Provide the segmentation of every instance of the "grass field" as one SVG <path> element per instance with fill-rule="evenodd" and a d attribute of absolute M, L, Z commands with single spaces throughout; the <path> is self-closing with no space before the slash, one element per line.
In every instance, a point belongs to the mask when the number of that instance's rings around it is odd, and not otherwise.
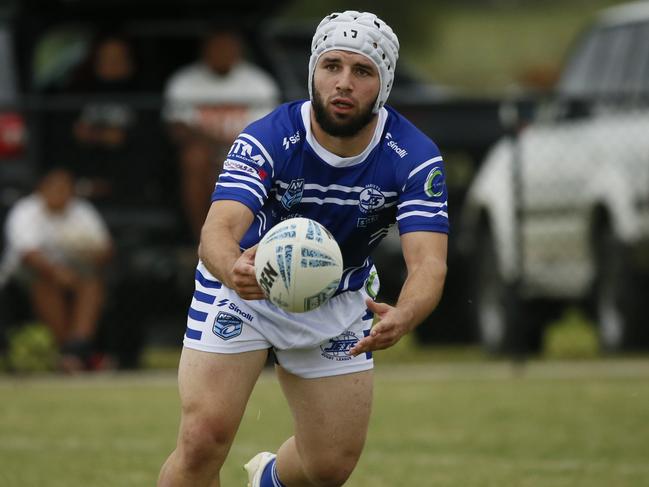
<path fill-rule="evenodd" d="M 649 485 L 649 359 L 556 361 L 534 362 L 522 368 L 501 361 L 437 362 L 403 365 L 382 365 L 379 357 L 376 373 L 375 408 L 366 450 L 348 485 L 357 487 L 428 486 L 562 486 L 615 487 Z M 170 371 L 73 378 L 54 377 L 0 378 L 0 485 L 9 487 L 154 486 L 158 468 L 174 444 L 178 418 L 178 403 L 174 373 Z M 291 431 L 291 419 L 272 372 L 264 373 L 251 400 L 222 477 L 224 487 L 246 485 L 241 464 L 260 449 L 275 449 Z"/>

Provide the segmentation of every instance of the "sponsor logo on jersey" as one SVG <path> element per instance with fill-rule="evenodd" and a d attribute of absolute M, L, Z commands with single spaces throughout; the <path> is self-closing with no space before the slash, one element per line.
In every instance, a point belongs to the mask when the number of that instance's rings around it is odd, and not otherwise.
<path fill-rule="evenodd" d="M 351 360 L 353 357 L 349 355 L 350 350 L 358 343 L 359 339 L 357 335 L 350 331 L 347 331 L 342 334 L 329 340 L 328 343 L 320 346 L 322 356 L 330 360 L 343 361 Z"/>
<path fill-rule="evenodd" d="M 365 217 L 358 218 L 357 221 L 357 227 L 360 228 L 364 228 L 371 224 L 379 219 L 379 215 L 377 214 L 373 214 L 375 215 L 369 215 Z"/>
<path fill-rule="evenodd" d="M 229 158 L 234 157 L 238 157 L 245 160 L 253 163 L 258 166 L 262 166 L 266 161 L 262 155 L 258 153 L 253 154 L 253 146 L 249 143 L 242 139 L 236 139 L 230 149 L 228 156 Z"/>
<path fill-rule="evenodd" d="M 238 317 L 229 313 L 220 311 L 216 317 L 212 329 L 213 333 L 224 340 L 228 340 L 238 336 L 241 334 L 243 326 L 242 320 Z"/>
<path fill-rule="evenodd" d="M 392 140 L 392 135 L 388 132 L 385 137 L 389 141 L 387 145 L 401 158 L 405 157 L 408 153 L 405 149 L 400 147 L 396 141 Z"/>
<path fill-rule="evenodd" d="M 260 179 L 261 177 L 260 171 L 242 162 L 234 161 L 227 158 L 223 165 L 224 170 L 240 171 L 248 174 Z"/>
<path fill-rule="evenodd" d="M 381 209 L 385 203 L 385 197 L 378 186 L 371 184 L 373 185 L 367 185 L 363 191 L 359 194 L 359 207 L 362 212 L 367 213 L 372 213 Z"/>
<path fill-rule="evenodd" d="M 429 173 L 424 184 L 424 189 L 426 194 L 430 197 L 439 197 L 443 195 L 445 181 L 443 171 L 438 167 L 434 167 Z"/>
<path fill-rule="evenodd" d="M 226 298 L 217 302 L 217 307 L 222 307 L 227 306 L 227 310 L 228 309 L 234 312 L 243 318 L 251 322 L 254 320 L 254 316 L 251 314 L 246 312 L 239 308 L 237 304 L 233 302 Z"/>
<path fill-rule="evenodd" d="M 288 210 L 292 207 L 300 202 L 302 198 L 304 189 L 304 179 L 301 178 L 292 180 L 289 185 L 281 199 L 281 203 L 284 208 Z"/>
<path fill-rule="evenodd" d="M 290 146 L 295 144 L 300 141 L 301 137 L 300 138 L 300 133 L 298 130 L 296 133 L 290 136 L 284 137 L 283 142 L 284 151 L 285 150 L 289 150 Z"/>

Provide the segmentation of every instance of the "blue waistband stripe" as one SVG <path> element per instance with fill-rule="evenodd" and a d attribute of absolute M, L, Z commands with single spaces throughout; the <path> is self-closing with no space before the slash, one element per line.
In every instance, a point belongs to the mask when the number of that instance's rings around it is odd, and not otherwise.
<path fill-rule="evenodd" d="M 362 318 L 363 321 L 371 319 L 373 319 L 374 315 L 374 313 L 368 309 L 367 309 L 365 314 Z"/>
<path fill-rule="evenodd" d="M 195 290 L 193 295 L 196 300 L 205 303 L 209 304 L 213 304 L 215 300 L 215 296 L 210 295 L 197 290 Z"/>
<path fill-rule="evenodd" d="M 192 319 L 203 322 L 206 321 L 208 314 L 207 312 L 202 312 L 190 307 L 189 309 L 188 316 Z"/>
<path fill-rule="evenodd" d="M 193 329 L 187 327 L 186 332 L 185 334 L 187 338 L 196 340 L 200 340 L 202 336 L 202 331 Z"/>
<path fill-rule="evenodd" d="M 203 276 L 201 272 L 197 269 L 195 275 L 195 280 L 197 280 L 203 287 L 207 288 L 220 289 L 222 286 L 221 282 L 209 280 Z"/>

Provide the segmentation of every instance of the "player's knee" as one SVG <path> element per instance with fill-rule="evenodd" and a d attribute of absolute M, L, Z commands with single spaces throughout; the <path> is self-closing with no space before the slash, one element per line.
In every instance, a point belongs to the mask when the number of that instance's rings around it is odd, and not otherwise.
<path fill-rule="evenodd" d="M 188 469 L 199 469 L 208 467 L 215 468 L 220 468 L 224 461 L 235 433 L 235 429 L 226 422 L 217 418 L 197 418 L 193 419 L 184 419 L 179 438 L 178 450 L 182 457 L 183 462 Z"/>
<path fill-rule="evenodd" d="M 304 465 L 306 475 L 313 484 L 319 487 L 338 487 L 344 485 L 351 474 L 357 462 L 357 456 L 351 455 L 335 454 L 337 455 L 329 455 L 318 458 L 314 458 L 313 462 L 309 462 Z"/>

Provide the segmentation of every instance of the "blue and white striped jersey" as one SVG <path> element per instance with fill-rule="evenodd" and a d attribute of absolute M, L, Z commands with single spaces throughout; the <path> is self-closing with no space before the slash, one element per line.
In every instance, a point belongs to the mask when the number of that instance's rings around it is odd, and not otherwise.
<path fill-rule="evenodd" d="M 240 244 L 242 249 L 254 246 L 274 224 L 286 218 L 301 216 L 317 220 L 334 235 L 342 251 L 344 270 L 338 293 L 348 290 L 357 290 L 362 287 L 372 267 L 370 253 L 387 233 L 390 225 L 397 223 L 400 234 L 416 231 L 448 232 L 447 192 L 442 158 L 436 145 L 405 118 L 390 107 L 382 108 L 374 135 L 368 147 L 358 156 L 341 158 L 324 149 L 315 139 L 310 128 L 310 101 L 300 101 L 282 105 L 265 117 L 249 125 L 232 144 L 211 200 L 236 200 L 248 206 L 256 217 Z"/>

